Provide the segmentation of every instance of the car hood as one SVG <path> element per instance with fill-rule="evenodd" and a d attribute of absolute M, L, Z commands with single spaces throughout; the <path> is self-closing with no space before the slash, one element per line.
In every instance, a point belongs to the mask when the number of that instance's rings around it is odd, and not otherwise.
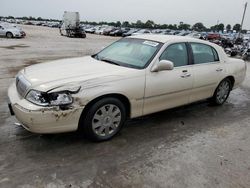
<path fill-rule="evenodd" d="M 113 81 L 119 79 L 124 79 L 131 76 L 136 75 L 136 72 L 140 70 L 119 66 L 96 60 L 90 56 L 86 56 L 88 57 L 75 58 L 58 60 L 54 61 L 30 66 L 25 68 L 23 71 L 24 76 L 31 85 L 32 88 L 38 89 L 41 91 L 47 91 L 52 89 L 69 85 L 85 85 L 85 87 L 89 86 L 93 87 L 94 84 L 99 84 L 108 81 Z"/>

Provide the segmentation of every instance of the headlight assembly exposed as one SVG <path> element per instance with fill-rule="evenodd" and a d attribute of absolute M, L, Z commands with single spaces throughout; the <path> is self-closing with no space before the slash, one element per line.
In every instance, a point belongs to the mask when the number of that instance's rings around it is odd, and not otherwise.
<path fill-rule="evenodd" d="M 50 99 L 50 105 L 54 106 L 67 105 L 72 103 L 73 101 L 73 100 L 70 94 L 64 93 L 52 93 L 47 95 L 51 96 L 49 97 Z"/>
<path fill-rule="evenodd" d="M 30 102 L 40 106 L 48 106 L 49 104 L 49 102 L 46 96 L 46 94 L 36 90 L 30 90 L 26 97 L 26 99 Z"/>
<path fill-rule="evenodd" d="M 72 104 L 73 100 L 70 94 L 65 91 L 65 92 L 48 93 L 42 92 L 36 90 L 32 90 L 27 94 L 26 99 L 29 101 L 37 105 L 42 106 L 60 106 Z"/>

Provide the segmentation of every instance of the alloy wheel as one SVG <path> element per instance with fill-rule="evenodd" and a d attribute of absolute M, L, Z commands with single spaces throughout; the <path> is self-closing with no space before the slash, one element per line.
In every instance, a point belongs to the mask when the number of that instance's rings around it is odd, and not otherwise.
<path fill-rule="evenodd" d="M 92 128 L 96 135 L 103 137 L 109 136 L 110 135 L 114 133 L 118 128 L 121 122 L 122 117 L 121 112 L 121 110 L 116 105 L 112 104 L 106 104 L 98 109 L 94 115 L 92 121 Z"/>
<path fill-rule="evenodd" d="M 227 81 L 223 81 L 219 86 L 217 90 L 217 92 L 216 97 L 218 102 L 222 104 L 223 103 L 225 102 L 230 92 L 230 83 Z"/>

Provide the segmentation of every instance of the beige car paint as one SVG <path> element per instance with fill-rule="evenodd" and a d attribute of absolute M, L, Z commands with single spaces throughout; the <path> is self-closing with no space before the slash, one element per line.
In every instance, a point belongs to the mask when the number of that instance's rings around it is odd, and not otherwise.
<path fill-rule="evenodd" d="M 235 79 L 235 88 L 245 79 L 246 65 L 242 60 L 233 60 L 227 57 L 221 48 L 214 44 L 204 41 L 183 37 L 152 35 L 143 35 L 129 38 L 139 38 L 164 43 L 164 45 L 152 61 L 147 68 L 141 70 L 123 67 L 110 64 L 95 60 L 89 56 L 85 57 L 60 60 L 31 66 L 21 70 L 19 74 L 23 74 L 26 79 L 32 84 L 29 90 L 33 89 L 46 92 L 70 90 L 75 90 L 80 89 L 78 93 L 72 95 L 74 100 L 73 104 L 69 106 L 67 110 L 62 110 L 57 107 L 42 107 L 31 103 L 24 98 L 19 96 L 14 83 L 10 87 L 8 93 L 13 109 L 17 118 L 23 125 L 27 129 L 32 132 L 41 133 L 53 133 L 73 131 L 77 130 L 80 117 L 83 110 L 90 102 L 99 97 L 116 94 L 124 96 L 129 100 L 130 106 L 130 118 L 137 117 L 182 105 L 192 102 L 211 97 L 219 83 L 228 76 L 233 76 Z M 207 44 L 213 46 L 218 52 L 220 58 L 220 62 L 211 63 L 200 65 L 191 65 L 158 72 L 152 72 L 152 67 L 159 61 L 159 57 L 166 47 L 171 44 L 181 42 L 197 42 Z M 185 77 L 186 73 L 183 73 L 183 69 L 188 70 L 189 76 Z M 224 70 L 221 71 L 215 71 L 220 68 Z"/>

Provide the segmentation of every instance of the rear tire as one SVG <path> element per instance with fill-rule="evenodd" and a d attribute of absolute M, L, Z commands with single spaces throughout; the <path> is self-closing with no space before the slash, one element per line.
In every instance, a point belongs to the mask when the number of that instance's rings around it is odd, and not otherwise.
<path fill-rule="evenodd" d="M 6 35 L 7 38 L 13 38 L 13 34 L 11 32 L 7 32 Z"/>
<path fill-rule="evenodd" d="M 94 141 L 105 141 L 110 139 L 114 137 L 121 129 L 126 119 L 126 110 L 124 104 L 119 100 L 115 98 L 109 97 L 111 98 L 105 98 L 100 100 L 95 103 L 88 109 L 86 113 L 83 113 L 81 118 L 79 127 L 80 129 L 86 137 Z"/>
<path fill-rule="evenodd" d="M 222 80 L 216 89 L 213 96 L 210 100 L 210 102 L 214 105 L 223 105 L 226 101 L 228 97 L 229 96 L 232 89 L 232 84 L 230 79 L 229 78 L 225 78 L 227 79 Z"/>

